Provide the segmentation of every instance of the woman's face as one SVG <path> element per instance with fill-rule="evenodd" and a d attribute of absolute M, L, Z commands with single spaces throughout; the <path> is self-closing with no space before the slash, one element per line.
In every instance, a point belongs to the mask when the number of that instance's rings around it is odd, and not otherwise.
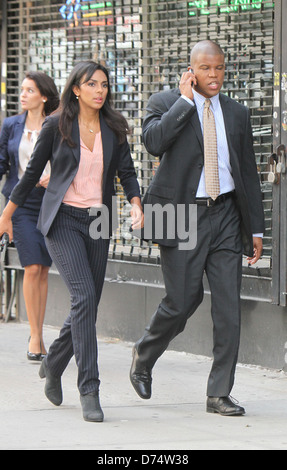
<path fill-rule="evenodd" d="M 108 78 L 102 70 L 97 70 L 93 75 L 90 80 L 86 81 L 84 76 L 79 87 L 75 86 L 73 90 L 75 94 L 78 98 L 80 107 L 84 107 L 85 109 L 100 110 L 104 105 L 109 91 Z"/>
<path fill-rule="evenodd" d="M 44 110 L 44 101 L 47 99 L 41 95 L 40 91 L 33 80 L 26 78 L 22 84 L 20 96 L 20 100 L 23 111 L 29 111 Z"/>

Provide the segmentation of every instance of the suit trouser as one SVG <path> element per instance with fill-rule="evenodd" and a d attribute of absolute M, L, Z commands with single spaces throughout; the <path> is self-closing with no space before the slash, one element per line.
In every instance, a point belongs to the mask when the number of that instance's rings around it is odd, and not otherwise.
<path fill-rule="evenodd" d="M 92 239 L 89 234 L 89 226 L 95 218 L 90 216 L 87 212 L 71 207 L 62 205 L 50 231 L 46 239 L 47 248 L 54 262 L 69 290 L 71 298 L 71 311 L 62 328 L 59 336 L 50 347 L 47 359 L 47 365 L 52 375 L 59 378 L 63 373 L 73 355 L 74 355 L 78 369 L 78 386 L 80 393 L 84 395 L 98 390 L 100 384 L 98 366 L 98 357 L 96 327 L 97 311 L 103 287 L 108 254 L 109 240 L 100 239 L 96 240 Z"/>
<path fill-rule="evenodd" d="M 151 370 L 157 360 L 167 348 L 171 340 L 184 330 L 187 320 L 191 317 L 203 300 L 203 275 L 205 270 L 210 285 L 212 306 L 211 310 L 214 328 L 214 361 L 208 383 L 207 395 L 215 397 L 229 396 L 233 386 L 239 347 L 241 315 L 240 310 L 240 295 L 242 272 L 242 244 L 239 212 L 232 197 L 223 202 L 211 207 L 198 206 L 197 246 L 191 251 L 182 251 L 177 248 L 161 247 L 161 254 L 162 268 L 166 290 L 166 296 L 162 301 L 153 317 L 142 338 L 137 342 L 136 346 L 139 356 L 139 363 Z"/>

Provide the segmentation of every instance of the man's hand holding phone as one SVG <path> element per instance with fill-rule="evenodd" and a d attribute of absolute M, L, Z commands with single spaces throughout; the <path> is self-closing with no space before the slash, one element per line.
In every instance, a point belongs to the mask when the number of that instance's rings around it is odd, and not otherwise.
<path fill-rule="evenodd" d="M 180 83 L 179 87 L 181 94 L 192 100 L 193 100 L 194 96 L 193 91 L 193 85 L 197 85 L 197 81 L 192 69 L 189 69 L 188 72 L 183 73 Z"/>

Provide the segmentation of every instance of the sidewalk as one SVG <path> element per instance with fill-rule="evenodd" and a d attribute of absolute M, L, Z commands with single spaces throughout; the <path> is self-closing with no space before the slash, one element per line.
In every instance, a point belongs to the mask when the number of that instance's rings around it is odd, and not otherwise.
<path fill-rule="evenodd" d="M 167 352 L 159 361 L 154 371 L 153 398 L 146 402 L 137 397 L 129 382 L 129 371 L 131 360 L 131 344 L 102 339 L 99 343 L 99 350 L 101 378 L 101 402 L 105 415 L 105 422 L 101 424 L 88 423 L 83 420 L 76 383 L 77 373 L 75 363 L 71 362 L 63 377 L 64 403 L 60 408 L 53 407 L 43 394 L 44 382 L 38 378 L 39 365 L 28 362 L 25 354 L 29 332 L 28 324 L 10 323 L 0 323 L 0 449 L 15 449 L 98 450 L 103 451 L 142 450 L 146 452 L 156 450 L 287 450 L 287 375 L 281 372 L 265 370 L 260 368 L 243 366 L 238 367 L 236 385 L 232 393 L 247 410 L 246 417 L 230 418 L 205 413 L 205 396 L 207 380 L 211 365 L 210 359 L 174 352 Z M 46 327 L 45 332 L 46 348 L 58 335 L 58 329 Z"/>

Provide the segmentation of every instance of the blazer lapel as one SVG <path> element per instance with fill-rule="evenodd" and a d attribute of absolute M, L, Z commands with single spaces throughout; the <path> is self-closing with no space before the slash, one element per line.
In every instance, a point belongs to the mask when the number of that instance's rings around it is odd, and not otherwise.
<path fill-rule="evenodd" d="M 12 148 L 14 149 L 13 152 L 15 160 L 16 172 L 18 176 L 19 162 L 19 148 L 23 133 L 25 125 L 26 118 L 27 116 L 27 112 L 24 113 L 20 115 L 19 114 L 17 121 L 15 122 L 14 129 L 13 147 Z"/>
<path fill-rule="evenodd" d="M 220 102 L 224 120 L 226 133 L 227 138 L 229 147 L 231 146 L 230 136 L 234 134 L 234 116 L 231 109 L 230 102 L 225 95 L 220 94 Z"/>
<path fill-rule="evenodd" d="M 232 142 L 231 136 L 234 135 L 234 115 L 231 108 L 231 101 L 224 95 L 220 94 L 220 102 L 224 119 L 226 134 L 230 157 L 230 162 L 233 169 L 238 166 L 239 162 L 235 151 Z"/>
<path fill-rule="evenodd" d="M 80 158 L 80 133 L 79 129 L 78 118 L 76 117 L 73 122 L 72 127 L 72 132 L 73 138 L 75 142 L 76 146 L 72 148 L 72 151 L 75 158 L 78 164 L 79 164 Z"/>
<path fill-rule="evenodd" d="M 108 169 L 112 158 L 113 152 L 113 133 L 106 123 L 102 114 L 101 112 L 100 115 L 100 122 L 102 139 L 103 151 L 104 166 L 103 183 L 103 188 L 105 188 L 105 185 L 107 174 Z"/>
<path fill-rule="evenodd" d="M 16 125 L 18 129 L 23 128 L 24 130 L 26 118 L 27 116 L 27 112 L 24 113 L 19 115 L 18 118 Z M 20 139 L 22 136 L 21 134 Z"/>
<path fill-rule="evenodd" d="M 234 123 L 233 114 L 230 108 L 230 103 L 228 99 L 222 94 L 220 94 L 220 102 L 223 114 L 225 125 L 227 139 L 230 152 L 230 155 L 233 155 L 233 149 L 230 136 L 234 133 Z M 192 115 L 191 120 L 191 124 L 195 132 L 203 152 L 204 152 L 204 146 L 203 135 L 199 118 L 197 112 Z"/>
<path fill-rule="evenodd" d="M 194 129 L 199 142 L 201 146 L 202 151 L 204 152 L 204 148 L 203 135 L 200 122 L 198 115 L 198 112 L 196 112 L 192 115 L 191 120 L 192 127 L 194 128 Z"/>
<path fill-rule="evenodd" d="M 196 113 L 195 111 L 190 119 L 190 123 L 192 126 L 195 132 L 201 146 L 202 151 L 204 151 L 203 136 L 203 135 L 197 111 Z M 181 95 L 180 91 L 178 88 L 176 91 L 177 99 L 179 99 Z M 193 144 L 191 142 L 191 149 Z"/>

